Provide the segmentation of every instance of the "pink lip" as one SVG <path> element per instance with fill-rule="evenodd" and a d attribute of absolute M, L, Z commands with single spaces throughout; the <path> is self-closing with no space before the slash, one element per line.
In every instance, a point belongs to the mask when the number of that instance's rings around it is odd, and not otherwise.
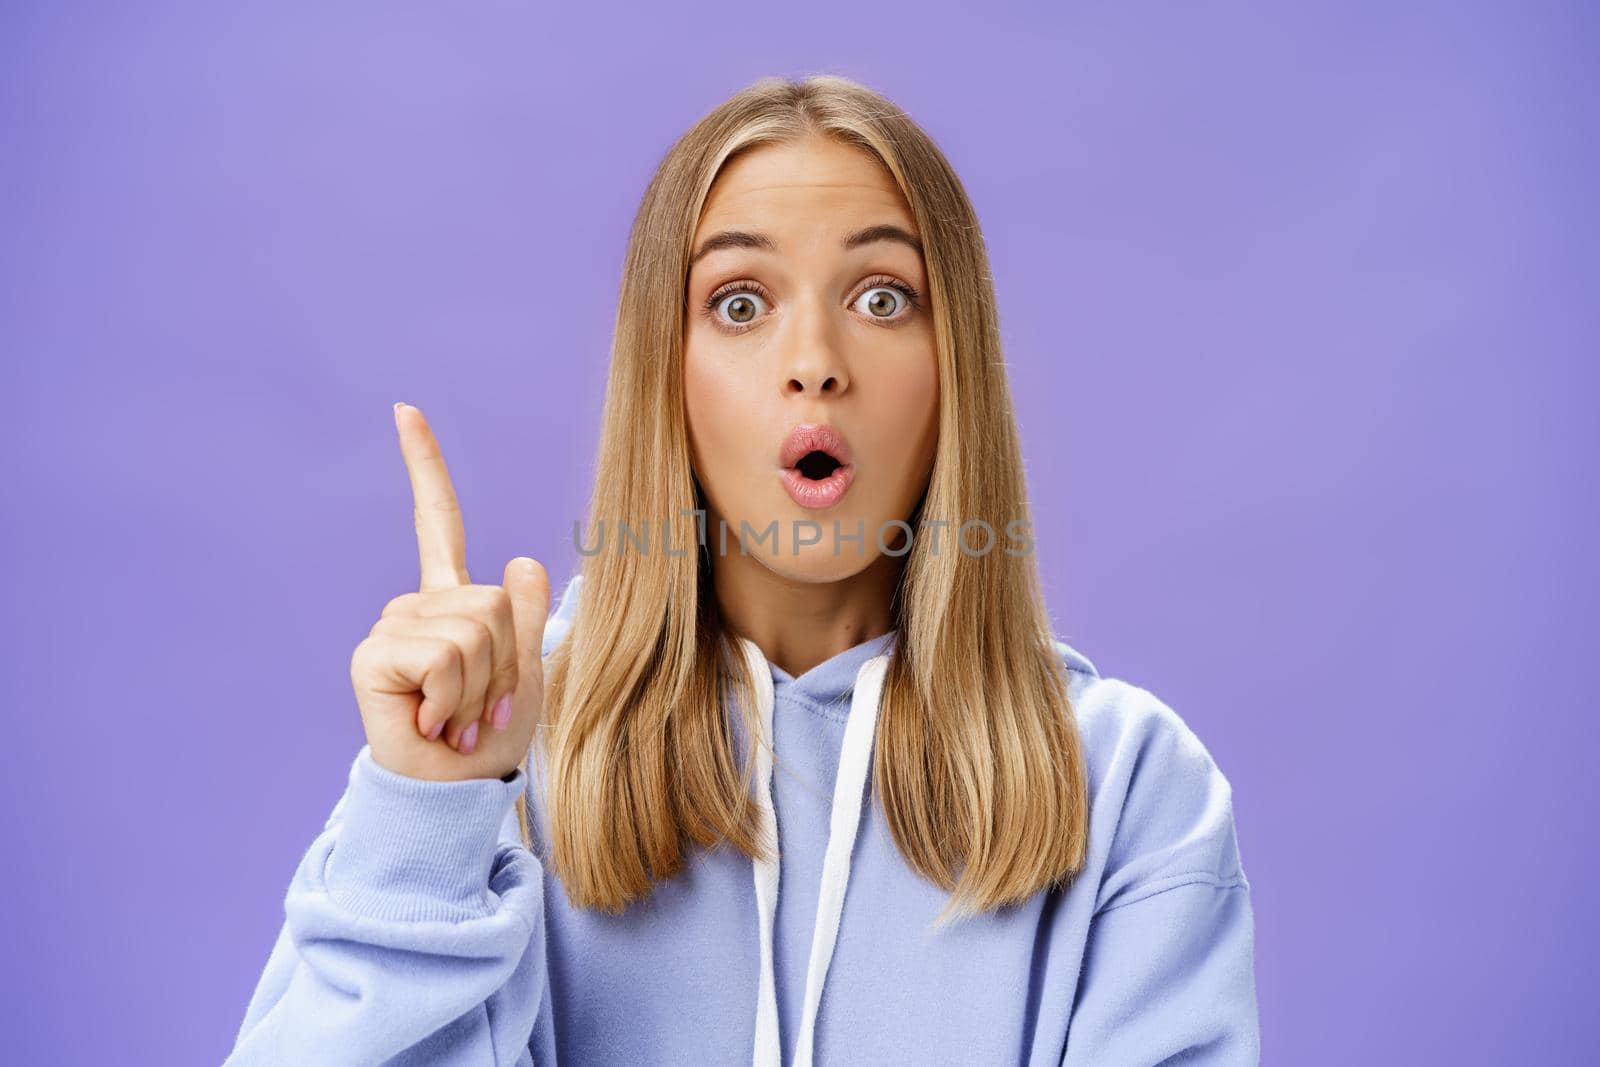
<path fill-rule="evenodd" d="M 792 429 L 781 446 L 778 462 L 780 467 L 791 468 L 810 451 L 818 450 L 826 452 L 832 456 L 843 466 L 849 466 L 854 460 L 848 445 L 841 433 L 829 424 L 799 424 Z"/>
<path fill-rule="evenodd" d="M 782 444 L 779 455 L 780 474 L 789 495 L 800 506 L 812 509 L 823 509 L 833 506 L 844 496 L 854 477 L 853 457 L 848 444 L 840 432 L 828 424 L 801 424 L 793 428 Z M 828 477 L 818 480 L 808 479 L 794 465 L 811 451 L 825 451 L 841 464 Z"/>
<path fill-rule="evenodd" d="M 853 480 L 853 466 L 839 466 L 827 477 L 820 480 L 809 479 L 796 468 L 786 468 L 780 473 L 786 489 L 793 500 L 804 508 L 823 509 L 833 506 L 842 498 Z"/>

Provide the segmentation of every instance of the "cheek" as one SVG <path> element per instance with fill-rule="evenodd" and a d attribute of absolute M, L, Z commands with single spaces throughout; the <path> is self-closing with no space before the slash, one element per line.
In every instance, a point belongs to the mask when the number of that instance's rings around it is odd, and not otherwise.
<path fill-rule="evenodd" d="M 931 462 L 937 438 L 938 402 L 939 389 L 935 355 L 930 352 L 925 357 L 910 361 L 898 368 L 889 395 L 896 397 L 896 402 L 882 424 L 886 434 L 886 445 L 903 459 L 906 478 L 920 478 L 926 474 L 926 466 Z"/>
<path fill-rule="evenodd" d="M 698 353 L 692 346 L 686 349 L 684 367 L 685 413 L 696 471 L 708 493 L 713 492 L 713 484 L 727 482 L 719 473 L 732 468 L 732 457 L 746 454 L 750 445 L 750 431 L 740 420 L 752 407 L 748 382 L 742 382 L 729 365 L 713 357 Z"/>
<path fill-rule="evenodd" d="M 713 413 L 715 407 L 714 399 L 718 386 L 715 374 L 710 372 L 691 354 L 686 354 L 684 366 L 685 414 L 695 467 L 704 479 L 702 457 L 716 454 L 714 436 L 718 429 Z"/>

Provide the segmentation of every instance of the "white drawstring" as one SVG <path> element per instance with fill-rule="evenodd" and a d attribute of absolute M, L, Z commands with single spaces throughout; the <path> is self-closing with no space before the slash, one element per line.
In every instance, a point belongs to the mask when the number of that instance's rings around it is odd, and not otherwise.
<path fill-rule="evenodd" d="M 870 766 L 870 756 L 889 657 L 881 654 L 864 661 L 857 673 L 840 757 L 808 965 L 803 1013 L 795 1048 L 794 1067 L 811 1067 L 815 1025 L 824 984 L 836 943 Z M 772 860 L 753 862 L 760 940 L 760 965 L 753 1059 L 754 1067 L 782 1067 L 773 958 L 773 931 L 780 865 L 772 787 L 773 689 L 769 664 L 758 646 L 748 639 L 738 638 L 755 686 L 762 737 L 756 756 L 757 793 L 763 837 L 771 845 Z"/>
<path fill-rule="evenodd" d="M 764 844 L 773 859 L 753 861 L 753 868 L 758 916 L 760 964 L 754 1046 L 754 1067 L 782 1067 L 775 990 L 775 971 L 773 959 L 773 938 L 774 916 L 779 880 L 775 810 L 771 801 L 772 755 L 768 747 L 773 736 L 772 721 L 774 699 L 772 680 L 765 656 L 752 641 L 738 638 L 754 683 L 762 734 L 756 745 L 756 779 L 759 819 Z"/>

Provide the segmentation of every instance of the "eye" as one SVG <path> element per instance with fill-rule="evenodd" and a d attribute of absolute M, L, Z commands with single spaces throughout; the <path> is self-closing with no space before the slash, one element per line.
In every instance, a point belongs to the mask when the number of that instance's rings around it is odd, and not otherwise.
<path fill-rule="evenodd" d="M 882 320 L 891 320 L 902 318 L 917 306 L 918 293 L 908 285 L 891 278 L 884 277 L 871 279 L 871 285 L 856 300 L 856 306 L 869 317 Z"/>
<path fill-rule="evenodd" d="M 759 317 L 761 306 L 766 303 L 765 297 L 752 282 L 740 282 L 721 287 L 707 299 L 706 306 L 719 325 L 735 329 L 745 327 Z"/>

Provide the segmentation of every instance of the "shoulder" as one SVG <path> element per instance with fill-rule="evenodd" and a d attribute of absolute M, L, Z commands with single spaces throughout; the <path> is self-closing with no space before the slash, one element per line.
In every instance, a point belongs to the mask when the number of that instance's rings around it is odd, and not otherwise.
<path fill-rule="evenodd" d="M 1247 887 L 1238 847 L 1230 782 L 1202 740 L 1177 711 L 1145 687 L 1101 673 L 1084 655 L 1058 639 L 1055 644 L 1068 671 L 1070 707 L 1083 743 L 1089 782 L 1091 830 L 1091 863 L 1102 870 L 1097 908 L 1113 906 L 1161 889 L 1192 882 Z"/>

